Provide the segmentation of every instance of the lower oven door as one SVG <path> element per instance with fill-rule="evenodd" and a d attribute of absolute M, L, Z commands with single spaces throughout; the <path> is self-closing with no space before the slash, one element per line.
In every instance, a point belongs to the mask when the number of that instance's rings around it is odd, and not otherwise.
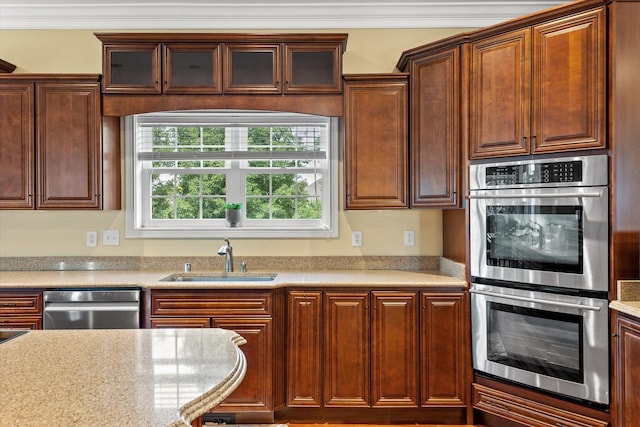
<path fill-rule="evenodd" d="M 524 290 L 474 283 L 471 288 L 472 320 L 473 366 L 475 370 L 497 377 L 554 393 L 601 404 L 609 404 L 609 367 L 608 300 Z"/>

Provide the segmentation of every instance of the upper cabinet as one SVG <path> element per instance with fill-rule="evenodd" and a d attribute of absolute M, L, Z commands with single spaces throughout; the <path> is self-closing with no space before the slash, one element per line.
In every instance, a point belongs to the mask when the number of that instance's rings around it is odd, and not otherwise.
<path fill-rule="evenodd" d="M 509 31 L 490 30 L 472 35 L 471 50 L 470 113 L 470 159 L 602 148 L 606 147 L 605 131 L 606 127 L 606 8 L 599 7 L 563 16 L 521 28 L 513 28 L 512 22 Z"/>
<path fill-rule="evenodd" d="M 0 77 L 0 159 L 0 209 L 119 209 L 120 198 L 119 185 L 120 162 L 118 132 L 113 131 L 116 124 L 108 119 L 104 125 L 101 117 L 99 76 L 95 75 L 22 75 Z M 102 143 L 103 127 L 106 127 L 108 138 Z"/>
<path fill-rule="evenodd" d="M 96 37 L 103 42 L 103 92 L 107 94 L 221 94 L 310 94 L 327 93 L 340 94 L 342 90 L 342 54 L 346 46 L 347 34 L 282 34 L 254 35 L 250 34 L 144 33 L 119 34 L 115 33 L 97 33 Z"/>
<path fill-rule="evenodd" d="M 399 73 L 378 75 L 346 75 L 344 100 L 345 104 L 344 127 L 345 125 L 345 176 L 346 198 L 345 205 L 347 209 L 373 209 L 408 208 L 407 191 L 408 133 L 407 125 L 408 91 L 408 75 Z"/>
<path fill-rule="evenodd" d="M 462 132 L 461 118 L 463 89 L 465 84 L 464 74 L 465 70 L 462 64 L 462 53 L 467 46 L 458 40 L 453 39 L 445 43 L 436 43 L 405 52 L 399 62 L 398 67 L 410 74 L 410 184 L 410 205 L 414 208 L 456 208 L 461 206 L 460 187 Z"/>

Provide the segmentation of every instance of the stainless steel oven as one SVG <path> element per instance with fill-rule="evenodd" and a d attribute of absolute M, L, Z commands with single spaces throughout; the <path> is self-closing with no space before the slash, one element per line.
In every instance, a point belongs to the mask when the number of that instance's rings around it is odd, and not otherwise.
<path fill-rule="evenodd" d="M 476 371 L 569 397 L 605 405 L 609 403 L 608 324 L 608 300 L 581 295 L 584 291 L 569 293 L 552 293 L 492 285 L 473 283 L 471 288 L 473 351 L 473 366 Z"/>
<path fill-rule="evenodd" d="M 470 165 L 470 276 L 508 281 L 584 290 L 608 291 L 608 161 L 606 155 Z"/>

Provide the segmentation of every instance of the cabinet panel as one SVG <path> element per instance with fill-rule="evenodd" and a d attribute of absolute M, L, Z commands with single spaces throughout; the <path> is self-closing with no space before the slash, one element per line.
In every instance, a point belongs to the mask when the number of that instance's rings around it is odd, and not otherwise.
<path fill-rule="evenodd" d="M 222 93 L 221 47 L 217 44 L 188 44 L 168 43 L 163 46 L 164 53 L 163 72 L 163 94 L 186 94 L 190 93 L 213 94 L 218 94 Z"/>
<path fill-rule="evenodd" d="M 493 157 L 500 155 L 517 155 L 528 154 L 530 150 L 530 94 L 531 70 L 530 53 L 531 45 L 529 27 L 497 36 L 477 41 L 471 44 L 470 129 L 470 150 L 471 158 Z"/>
<path fill-rule="evenodd" d="M 315 44 L 299 44 L 285 45 L 285 82 L 284 93 L 341 93 L 342 84 L 341 45 L 319 46 Z"/>
<path fill-rule="evenodd" d="M 532 152 L 548 152 L 568 150 L 602 148 L 606 146 L 605 134 L 606 120 L 605 90 L 606 86 L 606 16 L 604 7 L 598 9 L 533 27 L 533 136 L 535 140 Z"/>
<path fill-rule="evenodd" d="M 272 313 L 272 301 L 270 293 L 259 292 L 241 293 L 214 291 L 177 291 L 159 292 L 151 293 L 151 314 L 155 316 L 203 316 L 239 315 L 266 316 Z"/>
<path fill-rule="evenodd" d="M 459 191 L 460 179 L 460 101 L 461 75 L 460 48 L 456 46 L 442 51 L 427 54 L 411 61 L 411 99 L 410 116 L 411 130 L 410 135 L 411 169 L 410 173 L 411 187 L 411 207 L 458 207 L 460 203 Z"/>
<path fill-rule="evenodd" d="M 0 315 L 6 316 L 9 315 L 42 315 L 43 305 L 41 292 L 0 292 Z"/>
<path fill-rule="evenodd" d="M 103 44 L 103 72 L 104 78 L 102 92 L 107 93 L 125 93 L 148 94 L 161 94 L 160 76 L 161 66 L 161 51 L 159 43 L 146 44 L 142 43 L 132 43 L 130 44 Z"/>
<path fill-rule="evenodd" d="M 365 292 L 344 293 L 328 292 L 324 296 L 324 356 L 325 364 L 324 401 L 325 407 L 368 407 L 370 399 L 370 365 L 369 294 Z"/>
<path fill-rule="evenodd" d="M 421 328 L 422 346 L 421 350 L 422 392 L 422 406 L 443 405 L 465 405 L 466 400 L 465 355 L 465 341 L 463 331 L 463 325 L 465 321 L 463 305 L 463 294 L 442 294 L 422 293 L 422 311 Z"/>
<path fill-rule="evenodd" d="M 279 44 L 263 44 L 249 45 L 227 44 L 225 48 L 224 61 L 225 59 L 224 88 L 224 93 L 281 93 L 281 56 Z"/>
<path fill-rule="evenodd" d="M 36 208 L 65 209 L 100 208 L 102 164 L 101 149 L 101 116 L 99 83 L 37 83 L 36 116 L 36 138 L 37 144 L 36 177 L 38 189 Z"/>
<path fill-rule="evenodd" d="M 42 316 L 15 316 L 13 317 L 0 317 L 0 330 L 42 330 Z"/>
<path fill-rule="evenodd" d="M 640 417 L 640 367 L 637 363 L 640 359 L 640 322 L 617 315 L 615 325 L 616 337 L 614 383 L 616 400 L 615 405 L 616 418 L 618 426 L 629 426 L 634 425 Z"/>
<path fill-rule="evenodd" d="M 34 83 L 2 83 L 0 87 L 0 132 L 0 208 L 25 209 L 32 209 L 34 205 L 33 197 L 34 191 L 33 171 L 34 157 Z"/>
<path fill-rule="evenodd" d="M 397 407 L 401 406 L 418 407 L 418 295 L 414 292 L 389 292 L 372 292 L 372 327 L 371 334 L 372 358 L 371 362 L 372 402 L 373 407 Z"/>
<path fill-rule="evenodd" d="M 403 75 L 363 75 L 345 76 L 345 167 L 346 209 L 355 209 L 404 208 L 408 207 L 407 196 L 408 133 L 407 128 L 408 89 L 407 76 Z"/>
<path fill-rule="evenodd" d="M 171 318 L 173 317 L 162 318 L 154 317 L 150 319 L 150 328 L 207 328 L 211 326 L 211 322 L 210 318 L 206 317 L 202 318 Z"/>
<path fill-rule="evenodd" d="M 247 360 L 247 372 L 242 382 L 230 396 L 217 407 L 219 411 L 226 412 L 236 409 L 265 410 L 273 410 L 272 384 L 273 380 L 272 365 L 272 344 L 271 319 L 233 318 L 214 318 L 211 326 L 234 331 L 246 339 L 247 343 L 240 347 Z"/>
<path fill-rule="evenodd" d="M 287 407 L 319 407 L 322 403 L 322 391 L 323 379 L 321 330 L 322 308 L 322 293 L 318 291 L 313 292 L 291 291 L 288 296 L 287 333 Z"/>

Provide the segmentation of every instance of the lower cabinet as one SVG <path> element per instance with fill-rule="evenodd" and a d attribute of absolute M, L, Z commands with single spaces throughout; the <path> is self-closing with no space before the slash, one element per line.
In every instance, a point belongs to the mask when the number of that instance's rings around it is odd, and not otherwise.
<path fill-rule="evenodd" d="M 29 330 L 42 329 L 42 313 L 43 307 L 42 292 L 38 291 L 21 291 L 17 292 L 11 291 L 0 292 L 0 329 L 12 329 Z"/>
<path fill-rule="evenodd" d="M 273 298 L 271 292 L 247 292 L 212 290 L 182 291 L 152 290 L 150 294 L 150 315 L 148 326 L 152 328 L 192 328 L 214 327 L 232 330 L 244 337 L 247 342 L 241 348 L 247 360 L 247 372 L 241 384 L 227 399 L 217 406 L 216 411 L 225 412 L 261 412 L 272 419 L 274 407 L 273 378 L 274 380 L 273 355 L 274 350 L 272 335 Z M 255 421 L 250 417 L 249 422 Z"/>
<path fill-rule="evenodd" d="M 466 407 L 463 292 L 438 292 L 390 290 L 360 291 L 308 290 L 290 290 L 288 294 L 287 331 L 287 371 L 286 400 L 288 408 L 325 408 L 333 410 L 343 408 L 379 410 L 405 409 L 409 421 L 412 408 L 455 408 L 460 411 L 453 418 L 464 412 Z M 430 421 L 428 412 L 414 412 L 423 421 Z M 447 422 L 447 415 L 439 414 L 438 422 Z"/>
<path fill-rule="evenodd" d="M 615 391 L 614 412 L 614 425 L 622 427 L 636 425 L 640 419 L 640 366 L 638 362 L 640 358 L 640 319 L 627 316 L 617 313 L 615 317 L 615 347 L 614 387 Z"/>

